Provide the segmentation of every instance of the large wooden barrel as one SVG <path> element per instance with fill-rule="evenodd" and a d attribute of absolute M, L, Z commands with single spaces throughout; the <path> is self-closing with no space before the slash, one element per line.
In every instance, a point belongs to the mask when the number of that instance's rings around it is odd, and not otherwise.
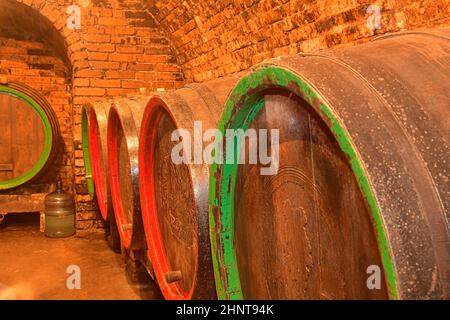
<path fill-rule="evenodd" d="M 0 190 L 12 189 L 34 180 L 46 172 L 58 153 L 60 135 L 58 121 L 52 108 L 42 96 L 34 90 L 17 82 L 9 82 L 5 85 L 0 85 L 0 126 L 2 133 L 0 140 Z"/>
<path fill-rule="evenodd" d="M 111 249 L 119 253 L 121 249 L 119 234 L 116 224 L 111 197 L 108 170 L 107 136 L 108 114 L 111 106 L 111 102 L 107 101 L 84 105 L 82 111 L 82 136 L 83 152 L 85 164 L 86 177 L 89 193 L 94 192 L 102 219 L 106 221 L 106 236 Z"/>
<path fill-rule="evenodd" d="M 98 102 L 94 104 L 88 104 L 84 106 L 82 116 L 83 148 L 87 145 L 85 156 L 85 163 L 86 175 L 91 171 L 93 185 L 94 187 L 100 213 L 103 219 L 106 220 L 113 214 L 111 200 L 108 176 L 107 128 L 108 114 L 112 102 Z M 84 135 L 85 131 L 83 123 L 87 122 L 88 129 L 86 131 L 86 138 Z M 89 162 L 86 162 L 86 158 L 88 158 Z M 87 139 L 87 143 L 83 140 Z M 86 119 L 83 118 L 85 114 Z M 87 152 L 89 156 L 86 156 Z"/>
<path fill-rule="evenodd" d="M 115 99 L 109 112 L 107 137 L 108 149 L 109 179 L 110 183 L 112 203 L 122 245 L 125 249 L 139 250 L 145 248 L 145 240 L 142 222 L 140 205 L 138 156 L 140 127 L 143 113 L 148 100 L 147 97 L 131 97 Z"/>
<path fill-rule="evenodd" d="M 262 164 L 216 164 L 211 167 L 210 200 L 211 241 L 218 297 L 222 299 L 356 299 L 443 299 L 449 299 L 450 244 L 448 216 L 450 204 L 449 192 L 450 44 L 447 30 L 436 33 L 417 32 L 384 37 L 363 45 L 316 54 L 305 54 L 272 60 L 261 65 L 237 84 L 227 102 L 219 127 L 222 132 L 228 129 L 279 129 L 278 165 L 276 175 L 261 175 Z M 242 153 L 248 142 L 237 147 Z M 225 156 L 229 147 L 223 139 Z M 383 281 L 376 283 L 380 273 Z M 275 146 L 269 151 L 276 154 Z"/>
<path fill-rule="evenodd" d="M 223 108 L 223 104 L 232 88 L 240 77 L 235 75 L 202 84 L 193 84 L 178 90 L 153 96 L 150 100 L 144 113 L 141 131 L 139 159 L 142 215 L 147 241 L 149 256 L 158 282 L 165 299 L 211 299 L 216 298 L 210 252 L 208 212 L 209 167 L 204 163 L 175 163 L 171 157 L 172 149 L 180 142 L 172 141 L 172 133 L 177 129 L 184 129 L 194 138 L 194 128 L 194 121 L 201 121 L 202 130 L 215 129 Z M 190 140 L 184 143 L 191 144 Z"/>

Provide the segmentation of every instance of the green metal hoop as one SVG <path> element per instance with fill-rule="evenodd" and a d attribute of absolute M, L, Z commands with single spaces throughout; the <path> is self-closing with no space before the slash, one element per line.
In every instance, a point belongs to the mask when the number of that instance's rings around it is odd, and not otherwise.
<path fill-rule="evenodd" d="M 20 91 L 10 88 L 6 86 L 0 85 L 0 94 L 6 94 L 19 99 L 23 101 L 33 108 L 33 110 L 37 113 L 43 124 L 45 140 L 44 150 L 41 154 L 39 159 L 36 163 L 31 169 L 20 176 L 13 179 L 8 180 L 4 181 L 0 181 L 0 190 L 2 190 L 14 188 L 27 182 L 34 178 L 43 169 L 47 162 L 50 156 L 51 151 L 54 143 L 52 135 L 52 127 L 49 119 L 43 108 L 39 105 L 36 101 L 26 94 Z"/>
<path fill-rule="evenodd" d="M 91 160 L 90 156 L 89 137 L 89 118 L 88 114 L 89 108 L 87 107 L 83 107 L 82 112 L 81 127 L 82 125 L 82 141 L 83 155 L 85 166 L 85 174 L 88 191 L 90 196 L 94 196 L 94 184 L 92 174 Z"/>

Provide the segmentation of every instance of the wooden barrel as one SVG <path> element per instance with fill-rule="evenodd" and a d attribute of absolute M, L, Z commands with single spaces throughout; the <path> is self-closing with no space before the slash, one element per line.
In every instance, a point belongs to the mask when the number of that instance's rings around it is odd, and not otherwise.
<path fill-rule="evenodd" d="M 87 150 L 89 155 L 90 169 L 87 162 L 85 162 L 86 174 L 91 171 L 93 183 L 100 213 L 103 219 L 106 220 L 113 214 L 111 201 L 109 181 L 108 180 L 108 164 L 107 159 L 108 155 L 107 148 L 107 127 L 108 115 L 111 103 L 112 102 L 97 102 L 99 103 L 85 105 L 83 110 L 87 115 L 88 128 L 87 137 Z M 83 148 L 85 148 L 85 143 L 83 140 Z M 83 130 L 84 135 L 84 127 Z"/>
<path fill-rule="evenodd" d="M 228 129 L 279 129 L 278 157 L 273 158 L 277 171 L 272 175 L 261 175 L 262 164 L 217 163 L 211 167 L 210 202 L 211 242 L 217 290 L 219 299 L 384 299 L 449 299 L 449 293 L 449 169 L 450 44 L 448 35 L 420 32 L 384 37 L 363 45 L 316 54 L 305 54 L 272 60 L 261 65 L 237 84 L 227 102 L 219 127 L 222 132 Z M 248 157 L 247 144 L 238 145 L 237 150 Z M 225 157 L 232 143 L 223 138 Z M 276 145 L 268 153 L 277 154 Z"/>
<path fill-rule="evenodd" d="M 107 129 L 108 114 L 111 106 L 111 102 L 105 101 L 85 105 L 82 110 L 82 136 L 83 152 L 85 163 L 86 176 L 89 192 L 93 188 L 102 219 L 106 221 L 106 236 L 111 249 L 117 252 L 121 251 L 120 239 L 116 223 L 112 204 L 108 172 Z"/>
<path fill-rule="evenodd" d="M 193 84 L 178 90 L 153 96 L 150 100 L 144 113 L 141 131 L 139 160 L 142 215 L 147 242 L 149 256 L 158 282 L 165 299 L 212 299 L 216 297 L 210 255 L 208 211 L 208 192 L 209 186 L 208 165 L 204 163 L 175 163 L 171 157 L 173 148 L 179 143 L 171 139 L 173 131 L 182 128 L 194 136 L 194 121 L 201 121 L 202 130 L 215 129 L 225 101 L 232 87 L 237 83 L 239 76 L 232 76 L 201 84 Z"/>
<path fill-rule="evenodd" d="M 2 131 L 0 142 L 0 190 L 11 189 L 20 186 L 37 178 L 47 170 L 57 155 L 59 148 L 60 131 L 56 116 L 51 106 L 39 93 L 29 87 L 17 82 L 9 82 L 5 85 L 0 85 L 0 127 Z"/>
<path fill-rule="evenodd" d="M 117 99 L 114 101 L 110 110 L 108 120 L 108 134 L 107 132 L 109 176 L 112 202 L 117 225 L 119 232 L 122 246 L 127 249 L 139 250 L 145 248 L 145 240 L 141 215 L 139 185 L 138 181 L 139 175 L 138 158 L 139 136 L 142 115 L 149 98 L 141 97 L 126 97 L 128 98 Z"/>

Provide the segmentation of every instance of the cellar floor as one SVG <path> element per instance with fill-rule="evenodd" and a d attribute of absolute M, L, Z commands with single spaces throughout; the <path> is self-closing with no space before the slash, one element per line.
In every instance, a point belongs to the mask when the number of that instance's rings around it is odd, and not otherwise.
<path fill-rule="evenodd" d="M 51 239 L 46 237 L 39 230 L 39 215 L 7 215 L 4 221 L 0 226 L 0 299 L 115 299 L 125 300 L 130 299 L 149 299 L 153 298 L 152 292 L 147 292 L 145 284 L 135 284 L 130 282 L 126 274 L 122 256 L 110 250 L 102 233 L 91 233 L 85 236 L 78 235 L 62 239 Z M 73 264 L 80 267 L 80 289 L 68 289 L 66 283 L 69 276 L 66 269 Z"/>

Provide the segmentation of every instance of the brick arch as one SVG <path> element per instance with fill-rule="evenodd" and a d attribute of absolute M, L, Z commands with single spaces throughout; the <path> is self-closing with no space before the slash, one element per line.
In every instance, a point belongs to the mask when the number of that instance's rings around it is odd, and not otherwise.
<path fill-rule="evenodd" d="M 20 187 L 14 192 L 20 195 L 29 188 L 35 192 L 48 192 L 56 181 L 62 180 L 67 189 L 72 189 L 73 182 L 73 171 L 72 160 L 74 156 L 73 143 L 73 126 L 72 107 L 70 103 L 71 93 L 70 86 L 72 79 L 72 62 L 67 52 L 67 43 L 65 38 L 54 24 L 57 23 L 56 11 L 48 6 L 44 6 L 41 0 L 41 6 L 31 1 L 4 0 L 0 2 L 0 19 L 2 23 L 0 30 L 3 51 L 0 54 L 0 72 L 5 83 L 18 82 L 32 88 L 41 95 L 49 104 L 56 115 L 59 126 L 58 151 L 50 170 L 22 189 Z"/>
<path fill-rule="evenodd" d="M 64 42 L 66 51 L 66 57 L 70 63 L 73 76 L 78 71 L 88 67 L 86 64 L 87 51 L 83 44 L 83 40 L 79 31 L 66 28 L 67 15 L 65 10 L 68 6 L 62 6 L 57 3 L 57 0 L 15 0 L 16 2 L 21 3 L 33 9 L 52 24 L 61 37 L 61 40 Z"/>
<path fill-rule="evenodd" d="M 82 17 L 82 30 L 69 30 L 66 26 L 67 16 L 66 9 L 70 4 L 61 5 L 58 0 L 10 0 L 29 6 L 50 22 L 62 37 L 66 47 L 66 54 L 71 65 L 73 78 L 77 78 L 80 73 L 83 73 L 92 67 L 91 60 L 90 53 L 92 51 L 86 43 L 86 30 L 84 30 L 84 20 L 90 24 L 89 28 L 92 28 L 92 14 L 91 9 L 95 6 L 97 18 L 102 15 L 102 11 L 111 9 L 114 10 L 137 9 L 145 11 L 146 0 L 128 0 L 124 1 L 114 0 L 88 0 L 89 6 L 84 8 L 80 4 Z M 181 65 L 181 62 L 173 44 L 170 30 L 160 23 L 149 13 L 148 17 L 141 17 L 139 18 L 150 19 L 154 21 L 147 21 L 148 27 L 156 27 L 161 30 L 161 34 L 166 36 L 169 41 L 171 49 L 167 54 L 172 53 L 173 57 L 171 63 Z M 176 82 L 184 82 L 184 75 L 176 79 L 172 80 Z M 76 4 L 83 0 L 72 1 Z M 174 72 L 175 68 L 168 68 Z M 106 42 L 99 40 L 102 44 Z M 178 87 L 176 83 L 173 87 Z M 180 73 L 183 73 L 180 68 Z"/>
<path fill-rule="evenodd" d="M 60 108 L 64 118 L 63 122 L 67 127 L 65 133 L 66 151 L 65 166 L 60 166 L 75 195 L 77 214 L 77 229 L 88 229 L 101 224 L 97 218 L 97 206 L 87 191 L 81 140 L 81 109 L 84 104 L 107 100 L 114 97 L 143 92 L 153 92 L 158 88 L 173 89 L 180 87 L 185 83 L 182 70 L 173 51 L 173 47 L 168 37 L 143 6 L 143 0 L 90 0 L 90 5 L 85 8 L 81 6 L 81 30 L 68 30 L 66 26 L 67 18 L 66 9 L 72 2 L 80 4 L 80 0 L 69 1 L 53 0 L 8 0 L 26 5 L 52 25 L 63 42 L 72 74 L 70 81 L 64 83 L 66 104 Z"/>

